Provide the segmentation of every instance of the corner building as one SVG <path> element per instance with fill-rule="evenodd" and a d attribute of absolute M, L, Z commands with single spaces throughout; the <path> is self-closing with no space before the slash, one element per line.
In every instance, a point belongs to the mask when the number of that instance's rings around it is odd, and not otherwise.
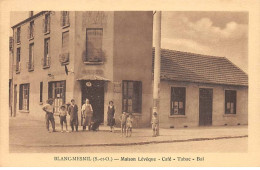
<path fill-rule="evenodd" d="M 149 126 L 152 103 L 152 41 L 153 17 L 152 12 L 97 12 L 49 11 L 43 11 L 33 15 L 12 27 L 14 38 L 13 47 L 14 53 L 13 62 L 15 66 L 13 76 L 13 100 L 12 104 L 14 115 L 23 116 L 31 116 L 36 118 L 43 119 L 45 114 L 42 110 L 42 106 L 49 97 L 54 99 L 55 112 L 58 112 L 61 105 L 70 102 L 71 99 L 75 99 L 76 103 L 80 108 L 87 97 L 89 99 L 94 111 L 94 117 L 106 124 L 108 101 L 113 100 L 116 110 L 116 120 L 118 123 L 120 115 L 123 111 L 132 112 L 135 117 L 134 127 L 140 127 Z M 79 119 L 81 113 L 79 109 Z"/>

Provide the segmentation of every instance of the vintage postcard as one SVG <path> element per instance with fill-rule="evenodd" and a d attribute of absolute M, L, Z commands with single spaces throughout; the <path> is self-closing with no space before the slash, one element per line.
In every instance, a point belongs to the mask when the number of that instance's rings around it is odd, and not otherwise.
<path fill-rule="evenodd" d="M 174 166 L 259 166 L 260 117 L 257 107 L 259 97 L 260 39 L 260 4 L 257 0 L 243 1 L 227 0 L 205 1 L 151 1 L 151 5 L 144 1 L 136 3 L 132 1 L 116 2 L 101 1 L 103 2 L 80 1 L 76 3 L 72 1 L 43 1 L 12 1 L 1 1 L 1 83 L 0 166 L 81 166 L 92 167 L 103 166 L 107 167 L 116 166 Z"/>

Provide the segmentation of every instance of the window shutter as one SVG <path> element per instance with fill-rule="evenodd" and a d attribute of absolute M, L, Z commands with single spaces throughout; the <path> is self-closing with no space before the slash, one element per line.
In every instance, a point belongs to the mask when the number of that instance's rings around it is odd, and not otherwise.
<path fill-rule="evenodd" d="M 69 15 L 69 11 L 67 11 L 67 17 L 66 15 L 67 19 L 66 17 L 67 21 L 67 23 L 66 21 L 67 25 L 70 25 Z"/>
<path fill-rule="evenodd" d="M 28 84 L 27 87 L 28 88 L 27 95 L 28 95 L 27 98 L 27 107 L 29 111 L 29 105 L 30 91 L 30 84 Z"/>
<path fill-rule="evenodd" d="M 50 31 L 50 24 L 51 16 L 49 12 L 48 17 L 48 21 L 47 25 L 48 23 L 47 30 L 49 33 Z"/>
<path fill-rule="evenodd" d="M 27 29 L 27 38 L 30 39 L 30 26 L 28 26 Z"/>
<path fill-rule="evenodd" d="M 48 84 L 48 99 L 52 97 L 52 86 L 51 88 L 52 84 L 50 81 Z"/>
<path fill-rule="evenodd" d="M 60 26 L 63 27 L 63 11 L 61 11 L 60 14 Z"/>
<path fill-rule="evenodd" d="M 45 17 L 42 22 L 42 32 L 45 33 Z"/>
<path fill-rule="evenodd" d="M 14 31 L 14 42 L 18 43 L 16 42 L 18 42 L 17 39 L 17 31 Z"/>
<path fill-rule="evenodd" d="M 24 86 L 20 85 L 19 94 L 19 110 L 22 110 L 22 106 L 23 100 L 22 102 L 23 98 L 22 100 L 23 96 L 23 87 Z"/>

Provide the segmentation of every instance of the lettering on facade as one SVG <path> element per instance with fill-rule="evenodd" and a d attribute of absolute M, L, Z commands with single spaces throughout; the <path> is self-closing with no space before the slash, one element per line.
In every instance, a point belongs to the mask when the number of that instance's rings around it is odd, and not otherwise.
<path fill-rule="evenodd" d="M 113 82 L 114 88 L 114 93 L 121 93 L 122 89 L 121 82 Z"/>
<path fill-rule="evenodd" d="M 82 25 L 84 29 L 88 25 L 96 25 L 103 26 L 106 22 L 107 24 L 107 14 L 106 16 L 105 12 L 101 11 L 87 11 L 89 12 L 84 12 L 83 15 Z"/>
<path fill-rule="evenodd" d="M 96 69 L 98 70 L 83 70 L 82 73 L 84 74 L 88 74 L 95 75 L 93 74 L 98 75 L 103 75 L 103 70 Z"/>

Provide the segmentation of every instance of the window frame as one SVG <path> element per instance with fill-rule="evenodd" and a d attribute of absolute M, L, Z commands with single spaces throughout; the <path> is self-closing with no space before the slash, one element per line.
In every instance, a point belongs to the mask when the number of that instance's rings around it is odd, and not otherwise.
<path fill-rule="evenodd" d="M 29 111 L 29 106 L 30 90 L 30 84 L 28 83 L 24 83 L 26 84 L 20 84 L 19 91 L 19 110 Z M 26 93 L 27 95 L 26 97 L 28 98 L 25 98 L 25 92 L 28 92 Z M 24 101 L 27 100 L 26 102 Z"/>
<path fill-rule="evenodd" d="M 53 106 L 54 104 L 54 107 L 55 113 L 59 111 L 61 105 L 66 103 L 66 80 L 63 80 L 59 81 L 52 81 L 48 82 L 48 98 L 52 98 L 54 101 Z M 54 99 L 62 99 L 62 104 L 60 105 L 56 105 L 55 101 L 57 101 Z M 57 93 L 55 92 L 59 91 L 60 93 L 60 89 L 62 89 L 60 94 L 63 94 L 62 97 L 55 97 Z M 58 88 L 58 84 L 60 85 Z M 54 86 L 54 90 L 53 88 Z"/>
<path fill-rule="evenodd" d="M 35 24 L 34 26 L 34 21 L 35 20 L 31 21 L 30 21 L 29 25 L 30 23 L 29 28 L 29 38 L 30 40 L 34 38 L 34 32 Z"/>
<path fill-rule="evenodd" d="M 44 17 L 44 25 L 43 32 L 46 34 L 50 33 L 50 13 L 46 13 Z"/>
<path fill-rule="evenodd" d="M 34 43 L 30 43 L 29 46 L 29 58 L 28 67 L 28 71 L 33 71 L 34 69 Z"/>
<path fill-rule="evenodd" d="M 16 50 L 16 73 L 20 73 L 21 69 L 21 47 L 18 47 Z M 18 52 L 19 50 L 19 54 Z"/>
<path fill-rule="evenodd" d="M 102 49 L 103 43 L 103 28 L 87 28 L 86 31 L 86 54 L 84 59 L 84 63 L 86 64 L 90 63 L 88 64 L 95 63 L 93 64 L 97 63 L 101 63 L 102 64 L 104 60 L 103 57 L 104 57 L 102 53 L 103 53 L 103 47 Z M 93 57 L 89 57 L 88 55 L 89 49 L 88 51 L 88 46 L 90 43 L 88 40 L 88 31 L 101 31 L 100 41 L 101 41 L 100 47 L 99 51 L 100 49 L 100 56 L 97 57 L 97 59 L 93 59 Z"/>
<path fill-rule="evenodd" d="M 69 11 L 61 11 L 61 19 L 60 20 L 62 28 L 65 28 L 70 26 L 70 22 Z"/>
<path fill-rule="evenodd" d="M 17 26 L 16 35 L 16 43 L 19 44 L 21 43 L 21 26 L 19 26 L 18 28 Z"/>
<path fill-rule="evenodd" d="M 44 40 L 44 54 L 43 63 L 42 64 L 43 68 L 49 68 L 50 66 L 51 59 L 50 54 L 50 37 L 46 38 Z M 46 50 L 46 45 L 48 41 L 48 50 Z"/>
<path fill-rule="evenodd" d="M 224 91 L 225 99 L 225 115 L 236 115 L 237 111 L 237 90 L 228 89 Z M 233 108 L 233 113 L 231 113 L 231 103 L 233 102 L 234 103 Z M 227 107 L 227 103 L 230 103 L 230 111 L 228 111 Z M 233 96 L 227 96 L 227 93 L 229 92 L 230 94 L 228 94 L 229 95 L 235 95 Z M 232 99 L 233 97 L 234 101 L 232 101 L 231 97 Z M 234 92 L 234 94 L 231 94 L 232 92 Z M 226 100 L 229 99 L 228 101 Z"/>
<path fill-rule="evenodd" d="M 124 111 L 128 113 L 142 113 L 142 81 L 122 80 L 122 111 Z M 129 95 L 129 89 L 130 91 L 129 84 L 132 83 L 133 85 L 132 89 L 132 93 L 130 97 Z M 132 107 L 130 111 L 129 110 L 129 100 L 131 100 L 131 107 Z M 138 94 L 135 94 L 135 90 L 138 90 Z M 125 82 L 127 86 L 125 90 Z M 126 100 L 126 104 L 125 106 L 124 100 Z M 126 90 L 126 95 L 125 93 Z"/>
<path fill-rule="evenodd" d="M 170 101 L 170 116 L 186 116 L 186 87 L 180 86 L 171 86 Z M 174 93 L 174 89 L 182 89 L 184 90 L 184 94 L 181 94 L 184 96 L 179 96 L 175 97 L 173 91 Z M 178 113 L 176 114 L 174 113 L 174 109 L 176 109 L 172 106 L 176 103 L 174 102 L 178 102 Z M 180 102 L 182 102 L 182 109 L 181 109 L 183 113 L 179 112 L 180 110 Z"/>

